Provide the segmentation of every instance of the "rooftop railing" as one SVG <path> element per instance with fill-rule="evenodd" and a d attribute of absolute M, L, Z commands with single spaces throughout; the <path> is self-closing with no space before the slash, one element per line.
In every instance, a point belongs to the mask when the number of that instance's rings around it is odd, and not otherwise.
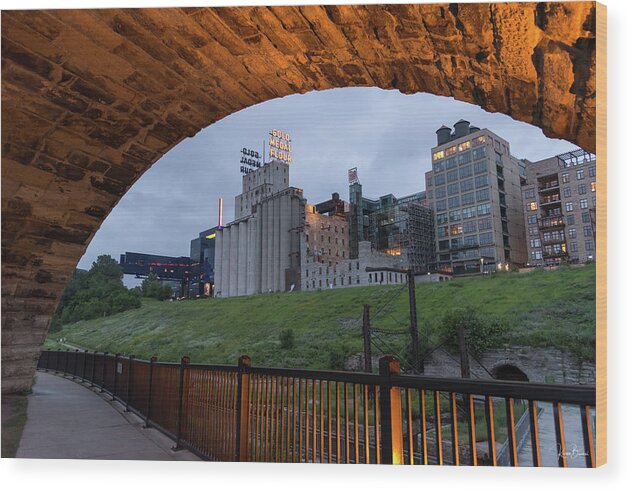
<path fill-rule="evenodd" d="M 380 358 L 379 374 L 252 367 L 248 356 L 241 356 L 237 366 L 192 364 L 186 356 L 179 363 L 167 363 L 88 351 L 48 351 L 42 352 L 37 369 L 63 374 L 107 394 L 144 419 L 145 425 L 157 428 L 175 441 L 175 449 L 186 448 L 205 459 L 227 461 L 408 464 L 572 466 L 592 467 L 595 463 L 594 433 L 595 389 L 591 386 L 573 386 L 487 380 L 438 378 L 401 374 L 399 360 L 390 356 Z"/>

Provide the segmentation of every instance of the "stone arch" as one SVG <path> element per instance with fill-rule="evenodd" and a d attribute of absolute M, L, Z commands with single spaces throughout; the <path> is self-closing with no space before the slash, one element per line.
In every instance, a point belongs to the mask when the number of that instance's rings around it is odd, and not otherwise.
<path fill-rule="evenodd" d="M 565 138 L 588 150 L 595 151 L 595 2 L 527 3 L 206 8 L 3 11 L 2 44 L 2 391 L 28 390 L 50 319 L 68 278 L 102 221 L 139 176 L 178 142 L 230 114 L 257 103 L 296 93 L 348 86 L 374 86 L 408 93 L 423 92 L 453 97 L 540 127 L 548 136 Z"/>
<path fill-rule="evenodd" d="M 492 370 L 493 377 L 496 379 L 501 380 L 529 382 L 529 378 L 526 373 L 514 364 L 503 364 L 496 367 Z"/>

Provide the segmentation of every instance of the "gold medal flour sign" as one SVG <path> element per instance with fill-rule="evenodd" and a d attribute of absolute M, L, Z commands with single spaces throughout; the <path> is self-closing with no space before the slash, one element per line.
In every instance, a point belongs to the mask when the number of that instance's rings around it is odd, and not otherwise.
<path fill-rule="evenodd" d="M 291 141 L 290 134 L 280 130 L 274 129 L 269 132 L 269 158 L 278 160 L 289 163 L 292 163 L 291 148 Z"/>

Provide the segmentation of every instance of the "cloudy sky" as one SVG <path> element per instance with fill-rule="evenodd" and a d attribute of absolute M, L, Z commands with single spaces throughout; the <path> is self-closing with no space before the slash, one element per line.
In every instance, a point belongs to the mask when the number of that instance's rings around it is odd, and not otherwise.
<path fill-rule="evenodd" d="M 248 147 L 262 150 L 262 142 L 273 127 L 291 133 L 293 156 L 291 171 L 291 185 L 302 188 L 308 201 L 314 203 L 327 199 L 335 191 L 348 200 L 347 169 L 357 166 L 365 197 L 375 197 L 390 193 L 400 196 L 424 190 L 424 173 L 430 169 L 430 148 L 436 144 L 435 130 L 443 124 L 450 126 L 462 117 L 478 127 L 490 129 L 510 142 L 512 155 L 536 161 L 572 149 L 576 146 L 565 141 L 546 138 L 539 128 L 515 121 L 505 115 L 488 113 L 476 106 L 428 94 L 403 95 L 396 91 L 386 91 L 375 88 L 346 88 L 290 96 L 260 104 L 238 112 L 210 126 L 192 138 L 182 142 L 148 170 L 122 199 L 100 228 L 78 266 L 87 269 L 99 254 L 108 254 L 116 258 L 126 251 L 180 256 L 189 254 L 190 241 L 201 231 L 218 223 L 218 198 L 224 197 L 226 223 L 233 219 L 234 196 L 241 191 L 240 148 Z"/>

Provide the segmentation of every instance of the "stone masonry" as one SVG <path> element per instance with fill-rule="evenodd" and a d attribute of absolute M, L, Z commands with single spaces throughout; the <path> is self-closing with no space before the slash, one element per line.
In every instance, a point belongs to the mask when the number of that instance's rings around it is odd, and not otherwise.
<path fill-rule="evenodd" d="M 547 136 L 564 138 L 595 152 L 595 2 L 539 3 L 377 5 L 211 8 L 57 10 L 6 11 L 2 13 L 2 392 L 29 390 L 39 352 L 58 300 L 72 272 L 103 220 L 135 181 L 174 145 L 227 115 L 263 101 L 296 93 L 350 86 L 374 86 L 409 93 L 424 92 L 457 98 L 541 127 Z"/>

